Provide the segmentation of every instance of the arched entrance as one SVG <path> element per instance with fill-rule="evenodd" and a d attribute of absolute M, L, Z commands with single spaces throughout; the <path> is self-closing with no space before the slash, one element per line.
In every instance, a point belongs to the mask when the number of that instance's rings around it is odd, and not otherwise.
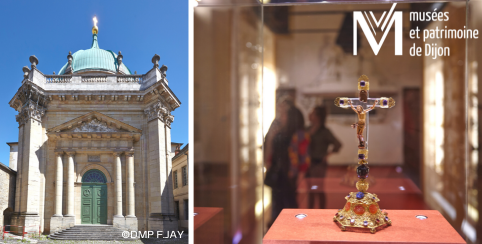
<path fill-rule="evenodd" d="M 7 225 L 11 225 L 11 218 L 13 213 L 13 209 L 11 208 L 6 208 L 3 212 L 3 225 L 5 226 Z M 1 222 L 0 224 L 2 224 Z"/>
<path fill-rule="evenodd" d="M 107 224 L 107 188 L 106 183 L 107 181 L 105 175 L 101 171 L 96 169 L 93 169 L 88 171 L 84 174 L 82 178 L 81 197 L 81 224 Z"/>

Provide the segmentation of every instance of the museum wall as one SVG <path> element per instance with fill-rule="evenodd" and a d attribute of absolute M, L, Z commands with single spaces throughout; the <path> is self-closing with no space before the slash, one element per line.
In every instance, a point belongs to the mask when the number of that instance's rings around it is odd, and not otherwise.
<path fill-rule="evenodd" d="M 423 160 L 423 183 L 424 199 L 430 207 L 441 212 L 454 228 L 471 243 L 476 243 L 476 229 L 478 217 L 477 202 L 470 187 L 476 179 L 470 169 L 473 163 L 478 164 L 478 155 L 474 150 L 479 142 L 473 139 L 478 130 L 475 123 L 478 123 L 477 102 L 477 87 L 475 73 L 476 57 L 472 56 L 472 61 L 466 62 L 466 53 L 467 43 L 465 39 L 430 40 L 439 46 L 450 47 L 450 55 L 433 59 L 429 57 L 424 57 L 423 108 Z M 446 27 L 450 29 L 462 29 L 467 25 L 466 18 L 466 3 L 448 3 L 443 10 L 450 13 L 451 21 L 444 23 L 433 22 L 427 28 Z M 475 47 L 468 49 L 469 57 L 479 51 Z"/>
<path fill-rule="evenodd" d="M 371 131 L 369 139 L 370 148 L 378 148 L 370 152 L 370 164 L 391 165 L 402 165 L 404 161 L 403 146 L 403 88 L 421 88 L 423 75 L 422 58 L 411 57 L 407 54 L 402 56 L 394 56 L 394 35 L 389 33 L 377 57 L 373 52 L 366 38 L 361 34 L 361 46 L 358 50 L 358 56 L 353 56 L 352 52 L 344 52 L 342 47 L 336 43 L 345 17 L 343 13 L 359 9 L 386 9 L 386 5 L 314 5 L 304 6 L 290 6 L 289 25 L 290 33 L 276 36 L 276 74 L 279 88 L 291 88 L 296 90 L 296 103 L 305 116 L 305 121 L 308 126 L 308 114 L 313 107 L 317 105 L 331 106 L 333 104 L 322 104 L 334 100 L 337 96 L 356 97 L 356 83 L 360 75 L 365 74 L 370 78 L 370 97 L 391 96 L 396 100 L 396 106 L 386 111 L 377 111 L 377 114 L 370 116 L 370 127 Z M 343 146 L 340 151 L 329 158 L 329 165 L 348 165 L 356 161 L 356 155 L 350 149 L 356 147 L 357 141 L 354 135 L 354 130 L 349 126 L 354 122 L 351 115 L 328 115 L 327 126 L 341 142 Z M 408 25 L 404 23 L 404 35 L 403 50 L 408 50 L 412 42 L 408 41 Z M 310 13 L 334 11 L 334 14 L 302 14 Z M 408 8 L 408 4 L 398 4 L 397 9 Z"/>
<path fill-rule="evenodd" d="M 196 7 L 194 14 L 194 64 L 194 126 L 194 171 L 194 182 L 194 207 L 214 207 L 223 208 L 224 220 L 224 243 L 254 243 L 262 238 L 263 232 L 262 226 L 263 208 L 262 194 L 263 190 L 262 178 L 263 174 L 261 148 L 262 142 L 261 125 L 262 57 L 260 7 L 256 5 L 244 5 L 240 7 L 219 8 L 215 7 L 206 8 Z"/>
<path fill-rule="evenodd" d="M 479 104 L 482 98 L 482 93 L 478 91 L 482 84 L 482 79 L 478 78 L 482 76 L 482 41 L 480 40 L 468 40 L 467 66 L 468 94 L 468 136 L 467 169 L 467 224 L 473 227 L 475 235 L 471 235 L 471 240 L 482 236 L 482 225 L 480 219 L 480 214 L 482 211 L 482 194 L 479 193 L 482 188 L 482 181 L 479 179 L 482 174 L 482 167 L 479 166 L 482 161 L 482 154 L 478 151 L 482 141 L 482 130 L 480 130 L 482 123 L 480 119 L 482 112 Z M 480 13 L 482 10 L 482 1 L 478 0 L 476 1 L 470 1 L 469 6 L 467 28 L 474 29 L 482 30 L 482 17 Z"/>
<path fill-rule="evenodd" d="M 345 24 L 347 16 L 355 10 L 373 10 L 377 19 L 387 8 L 388 4 L 324 4 L 289 6 L 264 6 L 262 16 L 248 7 L 199 7 L 195 9 L 194 51 L 194 90 L 195 198 L 194 207 L 220 207 L 224 209 L 225 243 L 247 243 L 268 229 L 271 213 L 271 187 L 261 187 L 265 158 L 261 150 L 263 139 L 276 115 L 276 104 L 284 94 L 292 97 L 309 125 L 308 114 L 317 104 L 333 109 L 333 100 L 339 96 L 357 97 L 356 81 L 363 73 L 370 78 L 370 97 L 393 96 L 397 105 L 391 109 L 375 109 L 375 113 L 370 112 L 369 163 L 385 173 L 373 176 L 376 180 L 385 178 L 413 186 L 414 192 L 402 192 L 406 188 L 395 189 L 393 194 L 406 197 L 407 202 L 400 201 L 401 209 L 438 209 L 456 230 L 470 241 L 474 233 L 480 233 L 478 219 L 480 197 L 477 191 L 481 187 L 477 177 L 480 172 L 478 146 L 480 142 L 478 76 L 482 74 L 478 66 L 480 55 L 478 44 L 469 45 L 469 62 L 465 66 L 465 40 L 432 41 L 451 48 L 451 57 L 414 57 L 406 53 L 412 45 L 423 46 L 423 41 L 410 39 L 408 31 L 412 28 L 408 14 L 415 5 L 398 3 L 397 10 L 403 11 L 403 56 L 394 56 L 395 39 L 392 31 L 388 34 L 378 55 L 374 54 L 364 34 L 360 31 L 358 55 L 354 55 L 339 38 L 347 33 Z M 356 146 L 355 131 L 349 126 L 355 122 L 354 113 L 333 111 L 328 115 L 327 126 L 342 143 L 342 150 L 328 158 L 327 178 L 343 177 L 346 167 L 336 167 L 356 163 L 356 154 L 352 151 Z M 443 11 L 450 11 L 451 20 L 446 27 L 460 29 L 466 24 L 465 3 L 446 3 Z M 482 28 L 479 15 L 469 19 L 476 28 Z M 427 28 L 431 29 L 441 24 L 432 22 Z M 259 27 L 256 18 L 263 19 L 263 26 Z M 261 35 L 263 44 L 260 50 L 259 39 Z M 333 203 L 331 194 L 326 204 Z M 473 71 L 467 78 L 466 69 Z"/>

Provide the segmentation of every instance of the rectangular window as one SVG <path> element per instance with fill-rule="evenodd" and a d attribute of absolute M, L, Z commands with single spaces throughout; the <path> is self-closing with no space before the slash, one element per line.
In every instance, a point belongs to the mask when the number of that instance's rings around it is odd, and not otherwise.
<path fill-rule="evenodd" d="M 177 171 L 174 171 L 173 174 L 174 175 L 173 179 L 174 183 L 173 181 L 174 185 L 174 189 L 178 188 L 178 182 Z"/>
<path fill-rule="evenodd" d="M 183 166 L 185 167 L 182 167 L 182 185 L 185 186 L 187 185 L 187 166 Z"/>
<path fill-rule="evenodd" d="M 180 217 L 179 201 L 175 201 L 175 209 L 176 213 L 175 211 L 176 215 L 176 218 L 179 219 Z"/>
<path fill-rule="evenodd" d="M 186 220 L 190 219 L 188 218 L 189 214 L 189 209 L 188 200 L 184 200 L 184 219 Z"/>

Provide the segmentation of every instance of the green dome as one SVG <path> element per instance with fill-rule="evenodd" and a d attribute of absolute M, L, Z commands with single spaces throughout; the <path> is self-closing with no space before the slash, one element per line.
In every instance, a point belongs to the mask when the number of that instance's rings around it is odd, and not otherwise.
<path fill-rule="evenodd" d="M 85 50 L 80 50 L 76 52 L 72 56 L 72 63 L 73 73 L 89 71 L 102 71 L 107 72 L 116 73 L 118 68 L 117 55 L 113 52 L 109 50 L 104 50 L 99 48 L 97 40 L 97 36 L 95 33 L 93 36 L 92 48 Z M 131 74 L 130 70 L 122 63 L 119 70 L 125 74 Z M 65 74 L 65 71 L 68 65 L 68 61 L 61 69 L 59 72 L 59 75 Z"/>

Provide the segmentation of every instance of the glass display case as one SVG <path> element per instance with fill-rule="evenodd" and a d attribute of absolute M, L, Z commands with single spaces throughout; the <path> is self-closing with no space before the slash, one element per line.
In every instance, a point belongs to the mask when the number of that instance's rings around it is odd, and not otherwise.
<path fill-rule="evenodd" d="M 479 132 L 479 77 L 482 73 L 482 44 L 478 34 L 482 29 L 482 0 L 465 1 L 378 1 L 250 0 L 202 0 L 194 10 L 194 207 L 223 208 L 223 243 L 260 243 L 282 209 L 334 209 L 333 215 L 346 206 L 346 194 L 356 191 L 359 141 L 352 126 L 358 119 L 352 109 L 335 106 L 337 97 L 357 98 L 359 77 L 366 74 L 370 81 L 369 98 L 393 98 L 395 105 L 392 109 L 373 109 L 367 117 L 364 139 L 370 152 L 368 156 L 370 191 L 379 195 L 379 208 L 389 210 L 438 210 L 467 243 L 482 243 L 482 227 L 479 220 L 482 184 L 477 178 L 481 173 L 479 147 L 482 136 Z"/>

